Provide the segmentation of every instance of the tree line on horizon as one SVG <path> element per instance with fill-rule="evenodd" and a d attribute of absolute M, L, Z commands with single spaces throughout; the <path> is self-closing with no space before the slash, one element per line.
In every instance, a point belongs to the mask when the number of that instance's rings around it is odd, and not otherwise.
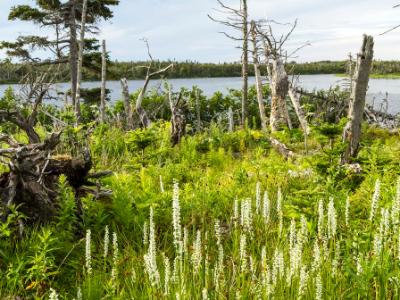
<path fill-rule="evenodd" d="M 158 67 L 163 68 L 173 63 L 174 67 L 168 70 L 168 78 L 193 78 L 240 77 L 242 68 L 241 64 L 237 62 L 215 63 L 205 63 L 187 60 L 180 62 L 169 60 L 165 61 L 158 61 L 154 66 L 154 68 Z M 288 70 L 292 70 L 293 74 L 301 75 L 324 74 L 346 74 L 348 66 L 348 61 L 328 61 L 307 62 L 305 63 L 288 62 L 286 66 Z M 117 61 L 109 62 L 107 73 L 108 80 L 120 80 L 120 78 L 125 78 L 133 80 L 138 79 L 143 79 L 146 75 L 146 68 L 142 68 L 149 62 L 143 61 L 133 61 L 129 62 Z M 26 63 L 13 63 L 8 59 L 0 61 L 0 84 L 8 84 L 19 83 L 25 74 L 27 74 L 32 66 Z M 372 74 L 386 75 L 400 73 L 400 61 L 374 61 L 372 67 Z M 57 76 L 57 81 L 61 82 L 70 80 L 70 70 L 68 65 L 63 65 Z M 89 69 L 83 70 L 83 80 L 90 81 L 100 80 L 100 74 Z M 254 69 L 250 63 L 249 76 L 254 76 Z M 260 65 L 262 73 L 266 74 L 265 65 Z M 38 69 L 42 68 L 45 70 L 47 66 L 39 66 Z M 102 64 L 99 60 L 98 65 Z"/>

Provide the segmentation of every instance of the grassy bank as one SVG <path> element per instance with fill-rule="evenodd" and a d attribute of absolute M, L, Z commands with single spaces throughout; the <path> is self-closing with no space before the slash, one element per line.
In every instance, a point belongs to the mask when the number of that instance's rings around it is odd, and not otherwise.
<path fill-rule="evenodd" d="M 204 133 L 186 137 L 176 148 L 171 148 L 169 141 L 169 123 L 160 123 L 145 131 L 122 132 L 119 128 L 98 127 L 89 140 L 97 169 L 113 169 L 115 174 L 102 182 L 115 192 L 111 201 L 95 201 L 91 198 L 84 199 L 84 223 L 79 223 L 74 214 L 74 197 L 62 178 L 60 202 L 61 214 L 56 220 L 39 229 L 27 229 L 22 240 L 15 239 L 16 229 L 12 224 L 22 215 L 14 214 L 0 229 L 0 270 L 2 275 L 0 294 L 2 299 L 17 296 L 29 299 L 103 299 L 250 299 L 259 298 L 292 299 L 397 298 L 400 266 L 400 230 L 399 226 L 400 192 L 398 184 L 400 147 L 397 134 L 365 127 L 362 151 L 358 159 L 362 172 L 339 166 L 337 156 L 342 146 L 340 142 L 329 143 L 326 137 L 314 133 L 308 138 L 307 155 L 303 137 L 298 131 L 287 131 L 279 134 L 279 139 L 288 144 L 299 156 L 288 162 L 272 149 L 264 133 L 254 130 L 244 130 L 228 133 L 214 126 Z"/>

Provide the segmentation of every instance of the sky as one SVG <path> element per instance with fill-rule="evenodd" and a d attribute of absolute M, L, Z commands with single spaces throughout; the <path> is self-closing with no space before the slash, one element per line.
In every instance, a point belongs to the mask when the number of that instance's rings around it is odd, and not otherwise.
<path fill-rule="evenodd" d="M 114 18 L 110 21 L 102 22 L 99 38 L 107 40 L 107 47 L 113 59 L 121 61 L 131 61 L 147 59 L 146 47 L 141 39 L 146 38 L 149 42 L 153 58 L 162 60 L 171 59 L 180 61 L 191 60 L 202 62 L 231 62 L 241 60 L 237 42 L 230 40 L 219 32 L 227 30 L 222 25 L 212 22 L 206 15 L 221 16 L 216 10 L 218 4 L 216 0 L 120 0 L 120 5 L 114 9 Z M 364 32 L 375 37 L 375 59 L 400 60 L 400 29 L 382 36 L 381 33 L 400 23 L 400 8 L 393 8 L 400 0 L 255 0 L 248 0 L 250 19 L 272 19 L 282 23 L 293 22 L 296 18 L 299 24 L 286 46 L 289 52 L 308 42 L 311 44 L 297 53 L 295 60 L 299 62 L 326 60 L 345 60 L 350 52 L 354 54 L 359 50 Z M 13 41 L 18 35 L 31 34 L 50 35 L 31 23 L 7 20 L 8 11 L 13 5 L 24 4 L 34 4 L 35 0 L 0 0 L 0 40 Z M 288 27 L 276 25 L 274 29 L 277 33 L 283 33 Z M 224 0 L 227 5 L 238 6 L 239 0 Z M 4 52 L 0 52 L 0 59 L 5 58 Z"/>

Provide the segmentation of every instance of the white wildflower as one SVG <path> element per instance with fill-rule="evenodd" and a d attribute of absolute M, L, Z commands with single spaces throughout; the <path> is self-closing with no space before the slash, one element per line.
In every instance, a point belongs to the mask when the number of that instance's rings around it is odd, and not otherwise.
<path fill-rule="evenodd" d="M 176 181 L 174 181 L 173 192 L 173 199 L 172 203 L 173 209 L 173 228 L 174 244 L 178 254 L 180 254 L 182 245 L 181 246 L 182 241 L 182 237 L 181 216 L 180 210 L 179 193 L 179 183 Z"/>
<path fill-rule="evenodd" d="M 117 235 L 114 231 L 112 237 L 113 256 L 113 263 L 111 273 L 111 277 L 112 287 L 114 291 L 116 290 L 117 268 L 118 256 L 119 252 L 118 245 Z"/>
<path fill-rule="evenodd" d="M 315 240 L 313 251 L 313 257 L 312 268 L 312 272 L 314 272 L 318 271 L 321 265 L 321 253 L 320 248 L 318 242 L 318 240 Z"/>
<path fill-rule="evenodd" d="M 247 270 L 247 262 L 246 241 L 246 236 L 245 234 L 241 234 L 240 239 L 240 257 L 241 265 L 240 263 L 241 269 L 241 270 L 244 274 Z"/>
<path fill-rule="evenodd" d="M 333 198 L 331 198 L 329 203 L 328 206 L 328 213 L 327 211 L 328 218 L 327 216 L 328 222 L 328 237 L 329 239 L 333 238 L 336 234 L 337 222 L 336 210 L 335 210 Z"/>
<path fill-rule="evenodd" d="M 321 276 L 319 272 L 318 275 L 316 277 L 315 282 L 316 294 L 315 296 L 316 300 L 322 300 L 322 292 L 323 286 Z"/>
<path fill-rule="evenodd" d="M 356 257 L 356 261 L 357 275 L 359 275 L 363 273 L 363 269 L 361 263 L 361 259 L 360 255 Z"/>
<path fill-rule="evenodd" d="M 263 215 L 262 213 L 265 223 L 267 224 L 269 223 L 270 215 L 270 202 L 269 197 L 267 191 L 264 192 L 263 203 Z"/>
<path fill-rule="evenodd" d="M 171 273 L 170 270 L 170 261 L 168 257 L 164 255 L 164 291 L 165 295 L 168 295 L 169 293 L 169 285 Z"/>
<path fill-rule="evenodd" d="M 77 300 L 82 300 L 83 298 L 82 294 L 81 287 L 78 287 L 77 292 Z"/>
<path fill-rule="evenodd" d="M 86 271 L 89 276 L 92 274 L 91 257 L 91 231 L 89 228 L 86 232 L 85 245 L 85 263 Z"/>
<path fill-rule="evenodd" d="M 154 212 L 152 206 L 150 209 L 149 232 L 149 246 L 148 251 L 144 256 L 145 265 L 147 273 L 149 277 L 149 279 L 152 285 L 159 285 L 160 281 L 160 277 L 159 272 L 157 267 L 156 256 L 156 250 L 155 231 L 155 227 L 153 219 L 154 217 Z"/>
<path fill-rule="evenodd" d="M 369 220 L 372 222 L 375 216 L 376 210 L 378 206 L 378 202 L 380 197 L 380 181 L 381 180 L 377 179 L 375 184 L 375 188 L 371 203 L 371 208 Z"/>
<path fill-rule="evenodd" d="M 198 229 L 196 239 L 193 243 L 193 250 L 192 259 L 192 263 L 194 267 L 194 273 L 197 273 L 200 267 L 200 266 L 202 259 L 202 250 L 201 237 L 201 233 Z"/>
<path fill-rule="evenodd" d="M 252 223 L 252 217 L 251 200 L 249 199 L 247 199 L 242 201 L 241 210 L 241 225 L 246 233 L 251 233 Z"/>
<path fill-rule="evenodd" d="M 349 217 L 350 205 L 350 201 L 349 197 L 346 198 L 345 211 L 345 225 L 348 226 L 349 226 Z"/>
<path fill-rule="evenodd" d="M 143 227 L 143 244 L 146 248 L 148 245 L 149 240 L 148 233 L 148 225 L 147 221 L 145 221 Z"/>
<path fill-rule="evenodd" d="M 58 297 L 58 293 L 52 288 L 50 288 L 50 291 L 49 300 L 56 300 L 60 299 Z"/>
<path fill-rule="evenodd" d="M 104 246 L 103 257 L 106 258 L 108 254 L 109 242 L 110 242 L 109 233 L 109 229 L 108 225 L 105 226 L 104 241 Z"/>
<path fill-rule="evenodd" d="M 395 197 L 393 201 L 391 213 L 392 221 L 393 224 L 396 229 L 399 227 L 400 219 L 400 176 L 397 182 L 396 193 Z"/>
<path fill-rule="evenodd" d="M 306 266 L 302 266 L 300 270 L 299 286 L 299 290 L 298 293 L 300 299 L 305 293 L 308 279 L 309 275 L 307 271 Z"/>
<path fill-rule="evenodd" d="M 208 292 L 206 288 L 203 288 L 202 293 L 202 300 L 208 300 L 209 299 L 208 296 Z"/>
<path fill-rule="evenodd" d="M 324 205 L 322 200 L 319 200 L 318 207 L 318 225 L 317 223 L 318 235 L 320 237 L 322 237 L 324 224 Z"/>
<path fill-rule="evenodd" d="M 260 182 L 257 182 L 256 187 L 256 213 L 259 214 L 261 209 L 261 186 Z"/>

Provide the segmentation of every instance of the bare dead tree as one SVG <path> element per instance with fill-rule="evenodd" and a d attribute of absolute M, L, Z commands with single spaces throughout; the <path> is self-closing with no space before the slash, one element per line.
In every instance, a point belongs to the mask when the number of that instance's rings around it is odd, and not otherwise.
<path fill-rule="evenodd" d="M 251 28 L 250 30 L 251 34 L 251 38 L 253 46 L 253 61 L 256 83 L 256 87 L 258 104 L 259 108 L 261 122 L 261 126 L 263 130 L 267 130 L 267 119 L 265 111 L 263 91 L 263 87 L 260 69 L 259 66 L 259 59 L 258 52 L 259 50 L 258 45 L 256 23 L 257 22 L 253 21 L 251 23 Z"/>
<path fill-rule="evenodd" d="M 216 11 L 225 15 L 225 19 L 219 19 L 209 15 L 208 16 L 212 21 L 216 22 L 236 31 L 240 32 L 241 37 L 236 37 L 226 32 L 222 32 L 225 36 L 232 40 L 237 41 L 242 43 L 241 47 L 242 51 L 242 77 L 243 81 L 242 94 L 242 115 L 241 122 L 242 126 L 245 126 L 248 116 L 248 68 L 249 70 L 248 55 L 249 33 L 248 26 L 249 28 L 248 19 L 248 9 L 247 0 L 240 0 L 240 8 L 236 9 L 228 6 L 221 1 L 222 0 L 217 0 L 220 8 Z"/>
<path fill-rule="evenodd" d="M 142 106 L 142 103 L 144 99 L 147 89 L 151 79 L 162 74 L 166 72 L 173 67 L 173 63 L 164 68 L 158 70 L 154 72 L 151 72 L 152 67 L 154 63 L 154 60 L 151 54 L 149 45 L 147 40 L 143 39 L 146 45 L 147 50 L 150 60 L 149 65 L 145 68 L 147 68 L 147 71 L 145 81 L 136 101 L 136 111 L 138 114 L 143 127 L 146 128 L 150 127 L 151 122 L 149 118 L 147 113 Z"/>
<path fill-rule="evenodd" d="M 102 61 L 101 82 L 101 88 L 100 109 L 100 122 L 103 123 L 105 122 L 105 111 L 106 105 L 105 101 L 106 95 L 106 82 L 107 78 L 106 74 L 107 70 L 107 61 L 106 56 L 107 58 L 106 46 L 106 42 L 104 39 L 102 42 Z"/>
<path fill-rule="evenodd" d="M 85 36 L 87 11 L 87 0 L 83 0 L 82 14 L 81 18 L 81 22 L 80 37 L 78 45 L 78 55 L 77 72 L 76 93 L 75 104 L 75 108 L 76 124 L 80 123 L 81 114 L 80 109 L 81 88 L 83 61 L 83 56 L 85 40 Z"/>
<path fill-rule="evenodd" d="M 301 93 L 298 92 L 295 84 L 290 82 L 289 87 L 288 94 L 290 99 L 291 99 L 292 104 L 300 123 L 301 127 L 302 128 L 305 135 L 308 135 L 310 132 L 310 128 L 307 121 L 306 116 L 300 102 L 301 97 Z"/>
<path fill-rule="evenodd" d="M 271 93 L 271 104 L 270 127 L 272 132 L 279 130 L 283 126 L 291 124 L 288 118 L 288 114 L 286 102 L 286 97 L 288 93 L 289 85 L 289 81 L 287 73 L 285 69 L 284 62 L 285 55 L 283 47 L 293 32 L 297 25 L 297 19 L 291 26 L 289 32 L 285 35 L 281 35 L 279 39 L 275 37 L 272 27 L 270 23 L 262 22 L 260 21 L 257 27 L 258 32 L 263 40 L 266 63 L 269 65 L 267 69 L 269 73 Z"/>
<path fill-rule="evenodd" d="M 347 163 L 358 154 L 359 146 L 361 135 L 361 129 L 365 108 L 365 102 L 372 62 L 374 51 L 373 52 L 374 42 L 373 37 L 371 36 L 364 35 L 361 49 L 357 56 L 357 64 L 354 72 L 353 85 L 351 91 L 348 116 L 349 121 L 348 122 L 344 129 L 343 136 L 343 141 L 347 143 L 347 146 L 342 156 L 341 161 L 343 163 Z"/>

